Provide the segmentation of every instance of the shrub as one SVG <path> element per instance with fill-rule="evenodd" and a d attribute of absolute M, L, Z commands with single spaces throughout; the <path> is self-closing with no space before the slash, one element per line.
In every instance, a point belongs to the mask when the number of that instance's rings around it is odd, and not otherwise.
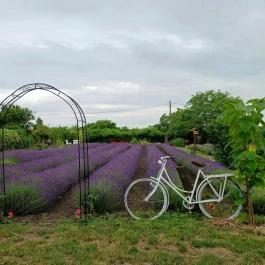
<path fill-rule="evenodd" d="M 20 137 L 22 139 L 16 144 L 15 149 L 26 149 L 31 147 L 33 140 L 32 136 L 27 133 L 26 130 L 22 129 L 17 129 L 16 131 Z"/>
<path fill-rule="evenodd" d="M 204 144 L 196 144 L 196 150 L 200 151 L 202 153 L 209 155 L 213 155 L 214 153 L 214 146 L 211 144 L 208 143 Z M 188 149 L 192 150 L 190 151 L 193 152 L 194 152 L 194 145 L 192 144 L 190 145 L 188 145 Z"/>
<path fill-rule="evenodd" d="M 88 207 L 88 211 L 94 213 L 110 213 L 116 211 L 119 207 L 120 205 L 113 189 L 112 183 L 109 183 L 111 182 L 105 180 L 96 184 L 95 186 L 91 187 L 90 188 L 90 201 Z M 82 201 L 84 202 L 84 193 Z"/>
<path fill-rule="evenodd" d="M 182 138 L 175 138 L 172 142 L 174 146 L 179 147 L 184 147 L 185 145 L 184 139 Z"/>
<path fill-rule="evenodd" d="M 169 205 L 168 210 L 171 211 L 184 211 L 183 203 L 183 199 L 175 192 L 171 189 L 168 189 L 169 197 Z"/>
<path fill-rule="evenodd" d="M 214 150 L 213 155 L 216 160 L 217 161 L 228 167 L 231 167 L 233 163 L 233 160 L 230 154 L 232 150 L 231 145 L 229 142 L 229 141 L 228 137 L 226 140 L 225 138 L 223 142 L 220 142 L 214 146 Z"/>
<path fill-rule="evenodd" d="M 20 143 L 21 139 L 19 135 L 15 130 L 5 129 L 4 130 L 4 148 L 8 150 L 14 149 L 19 143 Z M 2 138 L 0 138 L 0 148 L 2 148 Z"/>
<path fill-rule="evenodd" d="M 199 151 L 200 151 L 204 153 L 209 155 L 213 155 L 214 151 L 214 146 L 212 144 L 208 143 L 204 144 L 199 146 Z"/>
<path fill-rule="evenodd" d="M 254 213 L 257 214 L 265 215 L 265 198 L 264 189 L 260 189 L 262 188 L 253 190 L 252 201 L 253 199 L 253 205 Z"/>
<path fill-rule="evenodd" d="M 40 192 L 32 187 L 27 185 L 17 185 L 13 184 L 9 186 L 8 185 L 6 191 L 5 200 L 3 194 L 0 198 L 0 209 L 4 209 L 4 207 L 7 211 L 12 210 L 15 214 L 16 215 L 25 215 L 34 213 L 39 212 L 42 208 L 43 210 L 43 201 L 42 201 Z"/>
<path fill-rule="evenodd" d="M 130 144 L 138 144 L 140 142 L 136 139 L 138 138 L 133 137 L 130 142 Z"/>
<path fill-rule="evenodd" d="M 140 139 L 139 142 L 139 144 L 149 144 L 150 143 L 147 139 L 143 138 L 145 139 Z"/>

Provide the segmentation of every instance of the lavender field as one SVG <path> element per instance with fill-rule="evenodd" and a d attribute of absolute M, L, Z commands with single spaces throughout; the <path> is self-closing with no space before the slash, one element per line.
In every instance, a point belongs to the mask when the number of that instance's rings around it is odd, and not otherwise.
<path fill-rule="evenodd" d="M 53 207 L 62 196 L 69 191 L 74 190 L 77 194 L 78 186 L 78 151 L 76 145 L 69 145 L 62 148 L 54 148 L 43 150 L 21 150 L 7 151 L 6 158 L 15 161 L 15 164 L 6 164 L 6 174 L 7 192 L 6 197 L 7 208 L 13 211 L 18 215 L 23 215 L 41 211 Z M 191 160 L 201 161 L 201 158 L 179 151 L 168 145 L 164 144 L 157 146 L 156 144 L 142 145 L 138 144 L 134 145 L 130 145 L 125 143 L 115 144 L 102 144 L 94 143 L 89 145 L 89 154 L 90 186 L 95 189 L 94 196 L 102 195 L 101 200 L 107 199 L 117 206 L 111 208 L 116 209 L 120 208 L 122 203 L 122 198 L 127 186 L 136 178 L 154 176 L 156 175 L 159 169 L 158 160 L 161 156 L 170 155 L 177 158 L 178 163 L 189 166 Z M 176 174 L 176 165 L 173 161 L 169 161 L 168 165 L 168 169 L 175 182 L 181 183 L 178 174 Z M 216 169 L 223 168 L 220 164 L 206 160 L 202 161 L 207 164 L 207 172 Z M 0 198 L 0 209 L 3 203 L 3 199 Z M 195 171 L 195 167 L 190 170 Z"/>

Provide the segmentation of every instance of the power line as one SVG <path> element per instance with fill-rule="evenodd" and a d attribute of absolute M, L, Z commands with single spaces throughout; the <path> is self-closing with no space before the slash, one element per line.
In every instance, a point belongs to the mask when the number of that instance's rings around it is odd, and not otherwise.
<path fill-rule="evenodd" d="M 144 106 L 136 108 L 127 109 L 115 110 L 97 112 L 85 113 L 85 115 L 96 115 L 101 114 L 118 113 L 124 113 L 128 112 L 137 111 L 144 109 L 155 108 L 163 106 L 168 106 L 168 104 L 161 104 L 157 105 L 152 105 Z M 70 114 L 61 113 L 39 113 L 37 114 L 44 115 L 63 115 L 67 116 Z M 170 104 L 173 105 L 184 106 L 184 104 L 181 104 L 174 102 Z M 72 115 L 72 114 L 69 115 L 73 116 Z"/>
<path fill-rule="evenodd" d="M 129 109 L 119 110 L 108 111 L 100 112 L 87 113 L 87 115 L 102 114 L 112 113 L 119 112 L 128 112 L 135 111 L 143 109 L 154 108 L 163 106 L 167 106 L 167 104 L 159 104 L 161 105 L 156 105 L 144 106 L 136 108 Z"/>

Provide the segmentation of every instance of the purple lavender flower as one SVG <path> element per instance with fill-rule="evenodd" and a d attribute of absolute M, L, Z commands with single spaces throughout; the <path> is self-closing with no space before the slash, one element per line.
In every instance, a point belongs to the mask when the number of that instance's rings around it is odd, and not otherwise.
<path fill-rule="evenodd" d="M 121 198 L 128 184 L 132 181 L 138 166 L 142 149 L 142 145 L 135 145 L 128 150 L 120 154 L 116 155 L 104 166 L 99 168 L 91 175 L 90 180 L 90 185 L 93 186 L 99 183 L 104 182 L 110 182 L 113 188 L 113 192 L 117 195 L 117 197 Z"/>
<path fill-rule="evenodd" d="M 47 207 L 48 206 L 57 199 L 65 192 L 78 182 L 79 171 L 78 164 L 78 155 L 76 147 L 71 147 L 73 148 L 60 149 L 60 153 L 57 149 L 52 152 L 53 156 L 40 159 L 38 152 L 34 151 L 38 159 L 32 160 L 28 156 L 24 163 L 20 163 L 15 165 L 6 166 L 6 178 L 8 186 L 15 184 L 30 185 L 41 191 L 41 194 Z M 93 172 L 97 168 L 108 162 L 112 157 L 125 151 L 129 148 L 129 144 L 104 144 L 106 145 L 101 145 L 96 148 L 89 149 L 89 156 L 90 172 Z"/>
<path fill-rule="evenodd" d="M 177 160 L 178 164 L 185 166 L 195 174 L 197 174 L 198 170 L 198 167 L 192 164 L 191 161 L 194 161 L 205 165 L 203 168 L 203 172 L 207 174 L 211 174 L 214 171 L 220 170 L 224 170 L 225 168 L 224 166 L 219 163 L 215 161 L 210 160 L 206 158 L 201 157 L 175 148 L 167 144 L 162 144 L 161 143 L 160 148 L 168 154 L 173 157 Z"/>
<path fill-rule="evenodd" d="M 147 177 L 151 176 L 156 177 L 160 169 L 161 165 L 159 163 L 158 165 L 158 161 L 162 156 L 166 156 L 168 155 L 159 150 L 156 144 L 150 144 L 146 146 L 147 151 L 146 160 L 146 172 L 145 177 Z M 176 183 L 176 182 L 181 183 L 179 177 L 178 173 L 176 169 L 176 165 L 173 161 L 169 159 L 167 163 L 167 168 L 166 166 L 167 172 L 168 172 L 171 179 Z"/>

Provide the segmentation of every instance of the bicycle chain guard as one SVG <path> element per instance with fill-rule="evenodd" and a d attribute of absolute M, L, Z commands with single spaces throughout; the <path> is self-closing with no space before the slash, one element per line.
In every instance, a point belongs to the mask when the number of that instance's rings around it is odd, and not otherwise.
<path fill-rule="evenodd" d="M 191 204 L 187 203 L 184 199 L 183 202 L 184 209 L 185 208 L 189 210 L 192 210 L 195 206 L 195 204 Z M 188 201 L 190 197 L 186 197 L 186 198 Z M 192 201 L 194 201 L 193 198 Z"/>

